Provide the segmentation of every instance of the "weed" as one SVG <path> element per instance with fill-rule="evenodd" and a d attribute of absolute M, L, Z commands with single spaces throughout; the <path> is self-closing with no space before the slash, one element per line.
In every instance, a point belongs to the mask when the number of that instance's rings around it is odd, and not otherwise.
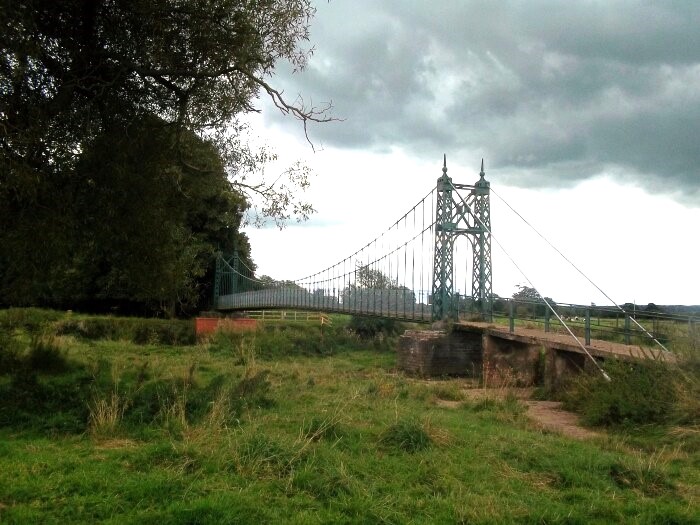
<path fill-rule="evenodd" d="M 496 410 L 502 405 L 495 397 L 484 397 L 486 398 L 480 399 L 472 404 L 466 405 L 468 409 L 469 409 L 475 412 L 491 411 Z"/>
<path fill-rule="evenodd" d="M 524 413 L 526 409 L 514 395 L 510 393 L 504 397 L 499 396 L 485 397 L 474 402 L 465 404 L 467 410 L 479 413 L 482 412 L 491 412 L 495 415 L 497 420 L 506 421 L 510 422 L 518 418 Z"/>
<path fill-rule="evenodd" d="M 124 413 L 128 406 L 128 399 L 124 396 L 120 395 L 116 388 L 107 396 L 95 395 L 89 405 L 89 430 L 92 435 L 99 436 L 109 437 L 114 435 L 120 426 Z"/>
<path fill-rule="evenodd" d="M 339 423 L 331 418 L 323 418 L 313 417 L 309 422 L 304 424 L 301 431 L 302 438 L 312 441 L 327 440 L 336 441 L 342 438 L 344 433 Z"/>
<path fill-rule="evenodd" d="M 437 399 L 449 401 L 462 401 L 466 398 L 464 393 L 457 383 L 450 383 L 440 384 L 433 388 L 432 392 L 433 396 Z"/>
<path fill-rule="evenodd" d="M 353 481 L 344 468 L 342 464 L 339 466 L 328 464 L 323 464 L 319 466 L 311 464 L 312 465 L 305 465 L 295 471 L 291 480 L 291 486 L 297 490 L 301 490 L 311 495 L 314 499 L 326 502 L 330 502 L 342 497 L 349 495 L 353 492 Z"/>
<path fill-rule="evenodd" d="M 224 389 L 220 392 L 210 404 L 210 409 L 205 419 L 204 424 L 208 429 L 216 432 L 226 429 L 231 422 L 238 422 L 238 419 L 234 418 L 239 414 L 234 414 L 231 408 L 230 397 L 229 392 Z"/>
<path fill-rule="evenodd" d="M 379 385 L 375 382 L 370 382 L 367 386 L 366 391 L 367 395 L 372 396 L 376 396 L 380 393 L 380 389 Z"/>
<path fill-rule="evenodd" d="M 482 365 L 481 379 L 483 388 L 487 388 L 505 390 L 520 386 L 527 386 L 527 381 L 523 378 L 523 374 L 519 372 L 513 367 L 506 365 L 497 366 L 497 364 L 484 359 Z"/>
<path fill-rule="evenodd" d="M 235 350 L 235 354 L 237 358 L 235 362 L 237 364 L 243 365 L 249 369 L 254 369 L 256 365 L 255 354 L 256 356 L 256 342 L 254 336 L 252 337 L 248 336 L 241 339 L 238 343 Z"/>
<path fill-rule="evenodd" d="M 228 355 L 233 355 L 237 353 L 240 348 L 244 335 L 242 332 L 229 331 L 225 330 L 217 330 L 209 339 L 209 351 L 213 353 L 220 353 Z"/>
<path fill-rule="evenodd" d="M 189 428 L 187 404 L 188 399 L 188 389 L 185 385 L 181 390 L 175 390 L 172 397 L 162 404 L 160 412 L 158 414 L 164 428 L 171 434 L 175 436 L 180 436 Z"/>
<path fill-rule="evenodd" d="M 413 419 L 404 419 L 393 424 L 386 429 L 380 436 L 380 443 L 385 449 L 410 453 L 417 452 L 429 448 L 431 444 L 431 440 L 430 436 L 419 422 Z"/>
<path fill-rule="evenodd" d="M 651 459 L 645 459 L 641 457 L 636 458 L 636 460 L 623 463 L 617 461 L 611 465 L 609 472 L 611 479 L 621 488 L 639 490 L 648 496 L 657 496 L 664 492 L 674 489 L 674 486 L 658 463 L 659 456 L 652 454 Z"/>
<path fill-rule="evenodd" d="M 239 446 L 238 453 L 238 460 L 243 467 L 246 467 L 254 471 L 278 477 L 286 476 L 303 458 L 303 455 L 292 447 L 286 446 L 264 434 L 256 432 Z"/>
<path fill-rule="evenodd" d="M 271 385 L 268 379 L 270 372 L 269 370 L 263 370 L 253 374 L 246 374 L 235 387 L 231 392 L 232 408 L 235 412 L 240 414 L 245 408 L 269 408 L 275 404 L 274 399 L 269 396 Z"/>
<path fill-rule="evenodd" d="M 337 442 L 344 437 L 345 431 L 342 429 L 341 422 L 346 411 L 350 403 L 357 399 L 359 396 L 356 392 L 342 403 L 338 404 L 328 416 L 322 417 L 318 417 L 314 416 L 309 422 L 304 424 L 302 427 L 298 441 L 305 441 L 305 447 L 310 442 L 325 440 L 329 440 Z"/>

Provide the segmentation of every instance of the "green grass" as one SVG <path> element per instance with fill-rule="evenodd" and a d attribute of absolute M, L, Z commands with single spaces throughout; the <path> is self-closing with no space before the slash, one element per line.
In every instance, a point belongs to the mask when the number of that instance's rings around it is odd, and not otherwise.
<path fill-rule="evenodd" d="M 13 370 L 0 369 L 0 514 L 1 523 L 388 523 L 695 523 L 699 501 L 700 467 L 691 429 L 652 427 L 589 441 L 575 441 L 536 429 L 516 399 L 470 401 L 460 392 L 466 383 L 458 379 L 426 382 L 397 373 L 392 339 L 362 341 L 348 332 L 341 318 L 331 327 L 275 327 L 253 334 L 215 338 L 206 344 L 177 346 L 61 335 L 44 341 L 40 361 L 30 360 L 32 340 L 20 326 L 5 341 L 14 348 Z"/>

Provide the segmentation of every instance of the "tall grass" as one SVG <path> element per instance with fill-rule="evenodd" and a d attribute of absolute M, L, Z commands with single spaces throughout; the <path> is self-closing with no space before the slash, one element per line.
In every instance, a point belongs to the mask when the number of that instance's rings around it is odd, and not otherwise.
<path fill-rule="evenodd" d="M 382 446 L 388 450 L 412 453 L 424 450 L 430 447 L 432 442 L 428 432 L 424 429 L 422 424 L 414 419 L 410 418 L 397 421 L 386 428 L 382 433 L 379 441 Z"/>
<path fill-rule="evenodd" d="M 632 362 L 610 360 L 605 363 L 606 370 L 611 379 L 609 382 L 598 374 L 582 374 L 572 379 L 562 395 L 566 406 L 581 413 L 586 423 L 598 426 L 668 424 L 685 424 L 696 425 L 700 424 L 700 394 L 698 370 L 694 366 L 689 369 L 684 362 L 680 365 L 654 361 Z"/>
<path fill-rule="evenodd" d="M 106 396 L 98 394 L 89 402 L 89 414 L 88 429 L 91 434 L 97 436 L 112 437 L 117 434 L 122 421 L 124 413 L 128 407 L 129 400 L 122 395 L 115 389 Z"/>

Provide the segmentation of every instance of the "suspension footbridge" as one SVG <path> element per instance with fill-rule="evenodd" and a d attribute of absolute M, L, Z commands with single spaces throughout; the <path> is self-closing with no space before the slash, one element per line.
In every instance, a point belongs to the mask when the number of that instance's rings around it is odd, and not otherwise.
<path fill-rule="evenodd" d="M 461 303 L 463 310 L 465 301 L 485 319 L 490 317 L 492 309 L 492 271 L 491 256 L 490 183 L 486 180 L 482 162 L 479 180 L 473 184 L 456 184 L 447 174 L 447 166 L 444 158 L 442 172 L 435 187 L 381 234 L 353 253 L 327 268 L 303 278 L 291 281 L 266 281 L 256 278 L 253 271 L 235 254 L 217 259 L 214 299 L 215 308 L 222 311 L 244 310 L 264 308 L 291 308 L 366 315 L 423 322 L 456 317 Z M 455 242 L 466 237 L 471 247 L 472 262 L 471 297 L 461 297 L 454 290 L 455 268 Z"/>
<path fill-rule="evenodd" d="M 601 320 L 610 333 L 602 337 L 630 345 L 632 332 L 665 351 L 666 347 L 654 331 L 655 320 L 640 323 L 635 315 L 617 304 L 505 201 L 506 205 L 515 213 L 614 305 L 593 311 L 587 306 L 554 304 L 541 296 L 531 303 L 510 300 L 504 311 L 503 300 L 494 295 L 492 289 L 492 240 L 497 244 L 535 291 L 534 285 L 495 237 L 491 228 L 490 200 L 492 189 L 485 175 L 483 159 L 478 180 L 472 184 L 455 183 L 448 175 L 447 163 L 444 157 L 441 175 L 432 189 L 382 233 L 351 254 L 325 269 L 296 280 L 281 281 L 259 278 L 236 253 L 226 256 L 220 254 L 217 259 L 214 288 L 214 308 L 222 312 L 268 309 L 297 309 L 370 316 L 417 322 L 455 320 L 467 313 L 470 319 L 489 322 L 499 315 L 509 318 L 510 334 L 515 330 L 515 313 L 532 312 L 543 332 L 558 331 L 569 335 L 579 350 L 591 358 L 591 334 L 595 329 L 592 319 L 598 317 L 598 332 L 602 333 Z M 471 295 L 454 292 L 458 273 L 466 291 L 471 287 Z M 697 319 L 689 317 L 689 335 L 694 333 Z"/>

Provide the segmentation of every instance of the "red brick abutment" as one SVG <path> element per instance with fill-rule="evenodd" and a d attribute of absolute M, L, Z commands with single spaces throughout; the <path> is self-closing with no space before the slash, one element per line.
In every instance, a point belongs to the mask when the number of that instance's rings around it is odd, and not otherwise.
<path fill-rule="evenodd" d="M 530 386 L 534 385 L 557 386 L 566 375 L 594 369 L 595 365 L 579 345 L 569 334 L 549 333 L 532 329 L 518 328 L 512 333 L 505 327 L 486 323 L 470 322 L 454 323 L 448 330 L 406 331 L 399 339 L 397 359 L 399 369 L 419 376 L 462 376 L 480 378 L 485 385 L 498 386 Z M 590 345 L 584 345 L 589 354 L 598 361 L 613 358 L 629 360 L 650 359 L 648 358 L 673 360 L 673 355 L 656 350 L 597 340 L 592 340 Z"/>

